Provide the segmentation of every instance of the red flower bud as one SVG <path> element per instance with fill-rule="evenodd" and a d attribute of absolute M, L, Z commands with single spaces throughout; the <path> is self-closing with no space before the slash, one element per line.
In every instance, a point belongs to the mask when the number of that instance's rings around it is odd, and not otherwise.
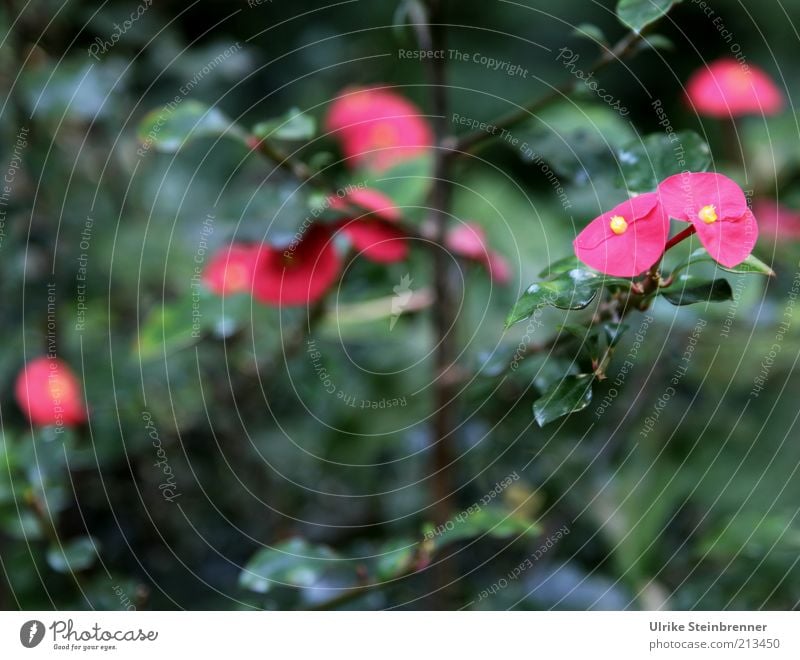
<path fill-rule="evenodd" d="M 83 423 L 87 416 L 82 400 L 81 385 L 67 364 L 58 358 L 41 356 L 27 363 L 19 375 L 15 384 L 15 397 L 20 408 L 33 424 L 41 426 L 54 425 L 70 427 Z"/>

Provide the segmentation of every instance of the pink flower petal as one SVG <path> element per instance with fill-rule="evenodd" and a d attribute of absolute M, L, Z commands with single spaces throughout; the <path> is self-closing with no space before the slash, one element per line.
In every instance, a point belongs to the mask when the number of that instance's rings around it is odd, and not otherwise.
<path fill-rule="evenodd" d="M 704 207 L 713 206 L 719 220 L 730 218 L 735 219 L 740 218 L 748 210 L 747 201 L 739 185 L 727 177 L 716 173 L 687 173 L 675 174 L 662 181 L 657 190 L 661 205 L 667 215 L 678 220 L 689 222 L 700 221 L 699 214 Z"/>
<path fill-rule="evenodd" d="M 574 242 L 575 253 L 581 261 L 593 268 L 606 274 L 619 277 L 634 277 L 648 270 L 663 254 L 669 230 L 669 220 L 659 204 L 657 196 L 653 193 L 643 194 L 620 204 L 610 211 L 594 219 L 578 236 Z M 611 228 L 611 220 L 616 216 L 624 218 L 628 228 L 618 235 Z"/>
<path fill-rule="evenodd" d="M 734 219 L 728 218 L 724 221 L 719 221 L 709 224 L 698 221 L 693 223 L 697 231 L 699 240 L 711 257 L 724 266 L 731 268 L 737 266 L 750 255 L 756 243 L 758 236 L 758 226 L 752 213 L 748 210 L 740 218 Z"/>

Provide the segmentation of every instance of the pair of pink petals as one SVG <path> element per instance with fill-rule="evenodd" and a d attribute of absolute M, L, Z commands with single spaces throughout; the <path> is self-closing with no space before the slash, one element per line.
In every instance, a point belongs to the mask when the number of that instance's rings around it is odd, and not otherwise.
<path fill-rule="evenodd" d="M 714 260 L 726 267 L 735 267 L 750 255 L 758 237 L 758 227 L 741 188 L 729 178 L 715 173 L 680 173 L 662 181 L 656 192 L 636 196 L 595 219 L 574 240 L 575 253 L 581 261 L 601 272 L 618 277 L 635 277 L 649 270 L 663 255 L 669 235 L 670 218 L 691 223 L 694 227 L 701 243 Z"/>

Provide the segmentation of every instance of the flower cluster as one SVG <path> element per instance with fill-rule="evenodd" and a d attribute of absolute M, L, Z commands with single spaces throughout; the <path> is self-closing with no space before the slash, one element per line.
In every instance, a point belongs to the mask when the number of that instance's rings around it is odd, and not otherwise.
<path fill-rule="evenodd" d="M 656 192 L 638 195 L 594 219 L 574 240 L 575 253 L 580 260 L 600 272 L 619 277 L 635 277 L 647 271 L 660 260 L 667 246 L 670 227 L 670 218 L 691 224 L 700 241 L 712 258 L 725 267 L 735 267 L 749 256 L 757 240 L 758 230 L 754 216 L 740 187 L 728 177 L 714 173 L 692 173 L 686 172 L 669 177 L 660 183 Z"/>
<path fill-rule="evenodd" d="M 409 253 L 408 235 L 400 225 L 402 214 L 392 199 L 374 188 L 353 188 L 344 196 L 329 196 L 324 206 L 340 216 L 336 221 L 314 221 L 289 248 L 279 247 L 266 242 L 261 244 L 233 243 L 216 252 L 203 272 L 203 282 L 210 291 L 220 296 L 247 293 L 263 304 L 283 306 L 312 304 L 322 298 L 337 282 L 342 272 L 341 244 L 348 244 L 358 256 L 377 263 L 387 264 L 405 260 Z M 351 88 L 345 90 L 331 103 L 325 123 L 332 136 L 339 142 L 348 166 L 378 172 L 429 152 L 433 144 L 433 134 L 421 111 L 408 100 L 386 88 Z M 463 225 L 447 236 L 447 246 L 453 253 L 484 264 L 495 281 L 504 282 L 510 280 L 510 269 L 501 255 L 487 247 L 484 232 L 476 225 Z"/>

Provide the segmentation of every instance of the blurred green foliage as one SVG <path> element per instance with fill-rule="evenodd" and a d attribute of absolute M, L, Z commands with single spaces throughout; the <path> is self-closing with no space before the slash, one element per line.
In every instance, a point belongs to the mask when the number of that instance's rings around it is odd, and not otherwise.
<path fill-rule="evenodd" d="M 347 84 L 389 83 L 431 113 L 420 62 L 396 58 L 396 49 L 414 47 L 413 31 L 393 25 L 397 1 L 328 3 L 156 3 L 111 43 L 120 21 L 137 12 L 137 3 L 36 0 L 2 5 L 2 176 L 26 132 L 0 227 L 2 435 L 0 470 L 0 608 L 128 608 L 458 607 L 491 608 L 794 608 L 800 598 L 797 552 L 800 542 L 796 387 L 800 334 L 792 323 L 760 395 L 751 392 L 783 317 L 800 256 L 798 245 L 764 231 L 755 254 L 778 273 L 773 280 L 728 274 L 727 302 L 676 307 L 657 299 L 650 324 L 633 315 L 615 350 L 635 364 L 615 363 L 587 401 L 577 365 L 593 350 L 578 337 L 570 354 L 527 357 L 514 372 L 501 371 L 522 340 L 541 343 L 594 311 L 544 309 L 540 327 L 503 329 L 507 311 L 547 265 L 571 254 L 570 242 L 587 221 L 620 199 L 630 153 L 647 158 L 661 128 L 652 102 L 659 99 L 676 131 L 686 131 L 700 161 L 737 178 L 747 189 L 800 208 L 800 136 L 793 112 L 738 123 L 746 170 L 729 152 L 730 140 L 720 122 L 699 119 L 685 108 L 681 84 L 703 62 L 729 53 L 729 46 L 691 3 L 681 3 L 657 27 L 656 46 L 602 72 L 603 84 L 632 111 L 624 118 L 587 93 L 559 101 L 513 131 L 529 151 L 497 140 L 460 165 L 453 215 L 479 223 L 513 266 L 512 286 L 493 286 L 479 265 L 465 263 L 458 334 L 462 365 L 473 374 L 458 398 L 456 516 L 481 502 L 514 472 L 518 478 L 445 534 L 431 536 L 430 351 L 435 339 L 426 313 L 408 313 L 390 330 L 387 316 L 372 319 L 362 305 L 387 296 L 406 273 L 420 289 L 431 284 L 430 260 L 417 248 L 406 263 L 381 266 L 358 260 L 311 334 L 338 397 L 322 385 L 307 352 L 307 310 L 265 308 L 245 296 L 220 299 L 203 294 L 201 333 L 191 333 L 194 266 L 231 239 L 259 241 L 293 234 L 317 198 L 247 146 L 246 135 L 275 133 L 300 157 L 315 160 L 342 185 L 368 180 L 336 163 L 336 145 L 324 135 L 302 142 L 322 122 L 327 102 Z M 452 109 L 486 121 L 548 91 L 569 76 L 554 55 L 566 45 L 588 63 L 599 53 L 598 34 L 613 42 L 625 34 L 609 2 L 532 0 L 522 3 L 453 3 L 449 47 L 517 63 L 532 73 L 516 79 L 466 60 L 447 61 Z M 30 427 L 13 400 L 13 380 L 25 361 L 46 351 L 47 287 L 55 284 L 58 350 L 84 383 L 91 424 L 64 434 Z M 752 2 L 719 7 L 743 51 L 791 91 L 800 80 L 793 64 L 799 8 Z M 414 168 L 368 181 L 406 207 L 412 222 L 422 217 L 430 180 Z M 584 411 L 539 429 L 530 408 L 563 374 Z M 145 130 L 175 98 L 203 122 L 179 151 L 169 118 L 151 143 Z M 701 318 L 707 320 L 688 367 L 652 431 L 642 435 Z M 569 531 L 504 588 L 480 597 L 565 526 Z M 157 446 L 165 453 L 178 497 L 165 499 Z M 458 578 L 443 597 L 431 588 L 434 571 Z M 722 275 L 713 264 L 699 263 L 690 272 L 705 280 Z M 79 264 L 86 271 L 84 308 L 79 303 Z M 649 180 L 670 169 L 658 161 Z M 404 405 L 371 407 L 398 398 Z M 687 259 L 696 242 L 673 259 Z"/>

